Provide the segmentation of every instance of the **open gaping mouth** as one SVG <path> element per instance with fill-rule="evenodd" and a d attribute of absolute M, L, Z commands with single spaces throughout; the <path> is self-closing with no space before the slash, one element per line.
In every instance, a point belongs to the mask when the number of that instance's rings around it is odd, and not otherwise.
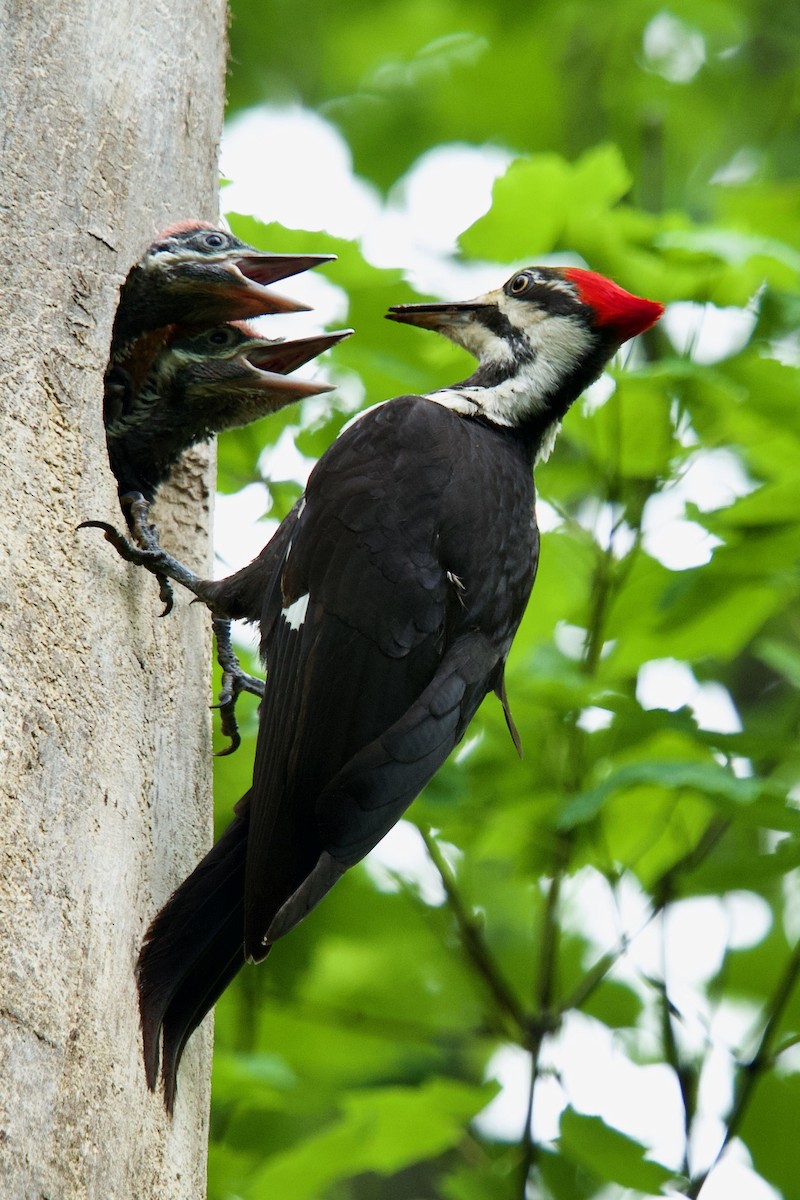
<path fill-rule="evenodd" d="M 227 388 L 249 389 L 258 388 L 298 399 L 334 390 L 333 385 L 317 380 L 287 378 L 287 373 L 301 366 L 352 334 L 353 330 L 340 330 L 287 341 L 269 342 L 261 340 L 256 344 L 243 345 L 234 359 L 242 370 L 238 378 L 227 378 L 225 384 Z"/>

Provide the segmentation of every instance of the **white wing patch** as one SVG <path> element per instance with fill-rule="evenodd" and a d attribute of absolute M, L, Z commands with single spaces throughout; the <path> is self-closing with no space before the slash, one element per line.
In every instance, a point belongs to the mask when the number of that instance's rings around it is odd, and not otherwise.
<path fill-rule="evenodd" d="M 289 606 L 283 609 L 281 613 L 282 617 L 288 624 L 292 631 L 296 631 L 300 629 L 305 621 L 309 600 L 309 594 L 307 593 L 295 601 Z"/>

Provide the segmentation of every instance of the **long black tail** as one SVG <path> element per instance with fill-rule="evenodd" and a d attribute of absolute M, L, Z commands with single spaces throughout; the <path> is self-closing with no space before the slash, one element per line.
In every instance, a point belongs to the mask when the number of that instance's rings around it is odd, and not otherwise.
<path fill-rule="evenodd" d="M 162 1039 L 161 1072 L 166 1109 L 171 1112 L 174 1106 L 177 1071 L 187 1040 L 243 965 L 244 881 L 249 809 L 246 800 L 222 837 L 171 897 L 147 930 L 136 968 L 144 1046 L 144 1061 L 148 1085 L 152 1091 L 157 1086 Z"/>

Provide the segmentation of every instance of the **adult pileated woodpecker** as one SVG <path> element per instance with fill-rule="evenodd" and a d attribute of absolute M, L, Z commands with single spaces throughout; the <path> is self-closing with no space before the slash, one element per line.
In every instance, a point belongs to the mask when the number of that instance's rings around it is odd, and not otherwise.
<path fill-rule="evenodd" d="M 403 396 L 366 412 L 339 437 L 313 470 L 304 496 L 254 563 L 221 584 L 197 583 L 194 590 L 217 609 L 260 621 L 262 650 L 268 670 L 251 788 L 238 804 L 230 827 L 155 918 L 140 953 L 138 976 L 147 1080 L 155 1089 L 160 1055 L 166 1107 L 174 1104 L 177 1068 L 187 1039 L 246 960 L 258 961 L 313 908 L 338 879 L 383 837 L 448 756 L 489 690 L 500 696 L 513 734 L 503 681 L 505 661 L 533 585 L 539 553 L 531 466 L 551 443 L 562 417 L 623 341 L 653 325 L 663 308 L 585 270 L 531 267 L 515 274 L 502 288 L 467 303 L 400 306 L 389 313 L 391 319 L 439 331 L 475 354 L 480 366 L 467 380 L 425 396 Z"/>

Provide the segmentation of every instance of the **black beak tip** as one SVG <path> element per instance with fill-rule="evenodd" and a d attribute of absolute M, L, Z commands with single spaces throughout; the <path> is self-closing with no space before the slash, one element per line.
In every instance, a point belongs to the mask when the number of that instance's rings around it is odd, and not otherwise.
<path fill-rule="evenodd" d="M 385 313 L 385 318 L 391 320 L 401 323 L 416 324 L 425 314 L 436 311 L 444 306 L 419 304 L 421 305 L 410 304 L 404 305 L 398 305 L 390 306 L 389 310 Z"/>

